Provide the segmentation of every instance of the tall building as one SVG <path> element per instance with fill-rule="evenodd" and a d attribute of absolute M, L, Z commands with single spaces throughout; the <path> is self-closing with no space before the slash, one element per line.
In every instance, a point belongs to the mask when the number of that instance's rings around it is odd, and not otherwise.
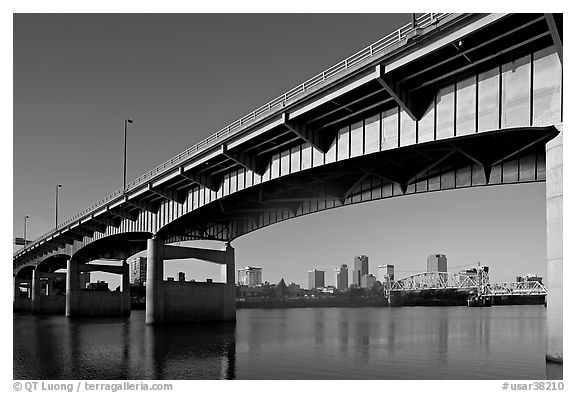
<path fill-rule="evenodd" d="M 262 284 L 262 268 L 246 266 L 246 267 L 238 269 L 238 285 L 245 286 L 254 287 Z"/>
<path fill-rule="evenodd" d="M 446 255 L 442 254 L 433 254 L 428 256 L 427 261 L 427 272 L 447 272 L 447 259 Z"/>
<path fill-rule="evenodd" d="M 90 272 L 81 272 L 80 275 L 80 288 L 82 289 L 86 289 L 88 284 L 90 283 Z"/>
<path fill-rule="evenodd" d="M 366 274 L 369 274 L 368 256 L 364 255 L 354 257 L 353 283 L 353 284 L 360 288 L 361 281 L 361 277 Z"/>
<path fill-rule="evenodd" d="M 361 282 L 360 287 L 363 288 L 370 289 L 376 282 L 376 277 L 372 274 L 364 274 L 361 278 Z"/>
<path fill-rule="evenodd" d="M 378 268 L 378 279 L 381 283 L 385 284 L 386 283 L 390 283 L 394 281 L 394 265 L 388 264 L 384 264 L 386 265 L 379 265 Z"/>
<path fill-rule="evenodd" d="M 317 288 L 321 288 L 325 286 L 325 272 L 314 269 L 315 270 L 309 271 L 308 272 L 308 288 L 311 289 Z"/>
<path fill-rule="evenodd" d="M 335 269 L 335 281 L 336 285 L 335 285 L 338 290 L 343 290 L 347 288 L 348 288 L 348 268 L 346 264 L 342 264 L 341 266 Z"/>
<path fill-rule="evenodd" d="M 145 284 L 146 280 L 147 258 L 139 256 L 141 257 L 135 257 L 129 260 L 130 272 L 130 283 L 135 284 Z"/>

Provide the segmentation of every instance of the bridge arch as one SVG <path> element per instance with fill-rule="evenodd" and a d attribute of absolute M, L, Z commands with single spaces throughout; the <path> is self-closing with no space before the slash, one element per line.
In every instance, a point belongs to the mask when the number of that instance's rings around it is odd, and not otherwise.
<path fill-rule="evenodd" d="M 67 254 L 54 254 L 47 257 L 40 261 L 36 267 L 39 271 L 47 273 L 53 273 L 61 269 L 65 269 L 68 261 L 71 256 Z"/>
<path fill-rule="evenodd" d="M 91 261 L 101 259 L 109 259 L 124 260 L 137 253 L 146 249 L 146 243 L 148 239 L 152 238 L 153 234 L 149 232 L 125 232 L 102 237 L 78 248 L 71 256 L 74 263 L 85 264 Z"/>
<path fill-rule="evenodd" d="M 31 279 L 32 277 L 32 273 L 34 270 L 36 265 L 34 264 L 31 264 L 20 267 L 15 273 L 14 276 L 17 279 Z"/>

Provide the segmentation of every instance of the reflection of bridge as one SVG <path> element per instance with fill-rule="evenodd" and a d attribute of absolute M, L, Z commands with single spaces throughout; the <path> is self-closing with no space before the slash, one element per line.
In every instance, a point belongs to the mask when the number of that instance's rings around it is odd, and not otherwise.
<path fill-rule="evenodd" d="M 547 14 L 423 14 L 414 26 L 408 25 L 298 86 L 149 172 L 22 248 L 13 257 L 16 303 L 20 303 L 20 284 L 31 286 L 31 304 L 42 313 L 40 283 L 42 276 L 66 267 L 66 316 L 130 313 L 126 295 L 128 270 L 125 259 L 147 249 L 146 322 L 151 323 L 201 319 L 234 320 L 234 250 L 229 243 L 242 235 L 278 222 L 332 208 L 386 198 L 467 187 L 546 181 L 548 217 L 549 284 L 554 283 L 554 296 L 549 292 L 548 323 L 554 333 L 550 343 L 561 352 L 562 192 L 562 16 Z M 222 265 L 222 283 L 164 282 L 164 260 L 194 258 Z M 123 293 L 101 294 L 82 291 L 79 284 L 81 272 L 98 270 L 121 274 Z M 219 240 L 228 243 L 224 250 L 211 250 L 171 246 L 175 242 L 200 239 Z M 101 259 L 121 260 L 123 266 L 106 266 L 89 263 Z"/>
<path fill-rule="evenodd" d="M 481 296 L 506 296 L 510 295 L 519 296 L 546 295 L 547 291 L 546 287 L 538 281 L 509 282 L 498 284 L 494 284 L 489 282 L 487 275 L 482 274 L 472 275 L 444 272 L 425 272 L 417 274 L 411 275 L 394 282 L 389 292 L 433 290 L 453 289 L 470 290 Z"/>

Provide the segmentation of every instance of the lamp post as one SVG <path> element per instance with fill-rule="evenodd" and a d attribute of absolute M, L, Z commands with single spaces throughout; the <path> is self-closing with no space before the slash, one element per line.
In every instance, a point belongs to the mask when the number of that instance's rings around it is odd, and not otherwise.
<path fill-rule="evenodd" d="M 27 242 L 27 219 L 31 218 L 27 215 L 26 215 L 24 219 L 24 246 L 26 246 Z"/>
<path fill-rule="evenodd" d="M 132 124 L 133 120 L 129 119 L 125 119 L 124 122 L 124 155 L 123 176 L 123 191 L 125 194 L 126 190 L 126 170 L 127 164 L 126 166 L 127 158 L 127 125 L 128 123 Z"/>
<path fill-rule="evenodd" d="M 56 194 L 55 213 L 55 228 L 59 227 L 58 226 L 58 205 L 59 189 L 63 186 L 60 184 L 59 183 L 56 187 Z"/>

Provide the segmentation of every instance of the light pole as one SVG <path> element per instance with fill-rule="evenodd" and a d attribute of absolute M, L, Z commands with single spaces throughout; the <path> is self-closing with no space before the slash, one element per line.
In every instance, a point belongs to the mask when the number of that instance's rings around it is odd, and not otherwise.
<path fill-rule="evenodd" d="M 59 189 L 63 186 L 60 184 L 59 183 L 56 187 L 56 195 L 55 214 L 55 228 L 59 227 L 58 226 L 58 205 Z"/>
<path fill-rule="evenodd" d="M 31 218 L 27 215 L 26 215 L 24 219 L 24 246 L 26 246 L 27 242 L 27 224 L 27 219 Z"/>
<path fill-rule="evenodd" d="M 124 156 L 123 177 L 123 191 L 125 194 L 126 190 L 126 170 L 127 164 L 126 166 L 127 158 L 127 125 L 128 123 L 132 124 L 134 122 L 130 119 L 125 119 L 124 122 Z"/>

